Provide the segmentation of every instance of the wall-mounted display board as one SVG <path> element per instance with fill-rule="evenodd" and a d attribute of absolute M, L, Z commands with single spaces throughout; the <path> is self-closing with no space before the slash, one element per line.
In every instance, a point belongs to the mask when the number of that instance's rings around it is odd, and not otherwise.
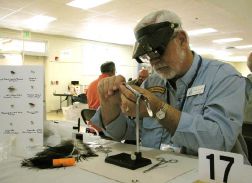
<path fill-rule="evenodd" d="M 30 66 L 1 66 L 0 69 L 0 144 L 8 144 L 16 154 L 25 154 L 27 150 L 32 147 L 37 146 L 43 145 L 43 110 L 44 88 L 44 70 L 43 66 Z"/>

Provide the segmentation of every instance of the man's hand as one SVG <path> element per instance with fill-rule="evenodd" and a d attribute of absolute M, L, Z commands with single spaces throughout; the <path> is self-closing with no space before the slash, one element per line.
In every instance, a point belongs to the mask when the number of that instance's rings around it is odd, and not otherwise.
<path fill-rule="evenodd" d="M 152 112 L 156 112 L 156 110 L 162 106 L 162 101 L 153 94 L 147 90 L 134 85 L 130 85 L 131 87 L 132 88 L 141 94 L 142 94 L 143 97 L 141 97 L 140 102 L 140 118 L 147 117 L 149 117 L 149 114 L 147 110 L 147 106 L 149 103 Z M 130 90 L 124 85 L 120 85 L 121 101 L 121 109 L 123 112 L 125 114 L 129 116 L 134 117 L 136 116 L 136 101 L 137 99 L 134 93 Z"/>
<path fill-rule="evenodd" d="M 132 88 L 143 95 L 145 97 L 144 98 L 140 100 L 140 118 L 146 117 L 150 117 L 147 111 L 147 107 L 143 99 L 147 99 L 153 114 L 153 117 L 155 117 L 155 114 L 161 109 L 164 104 L 164 101 L 163 101 L 154 95 L 154 94 L 147 90 L 136 86 L 135 85 L 131 85 Z M 125 114 L 129 116 L 134 117 L 136 116 L 136 98 L 132 91 L 128 89 L 125 85 L 120 85 L 121 101 L 121 109 Z M 166 111 L 166 115 L 164 119 L 160 120 L 159 121 L 160 124 L 164 126 L 164 128 L 165 128 L 173 134 L 174 134 L 178 125 L 181 114 L 181 112 L 173 107 L 169 105 L 167 106 L 169 106 Z"/>
<path fill-rule="evenodd" d="M 101 80 L 98 84 L 99 99 L 100 99 L 101 110 L 102 118 L 104 125 L 107 125 L 119 115 L 121 111 L 120 109 L 121 101 L 119 87 L 121 84 L 125 83 L 125 79 L 123 76 L 119 75 L 118 76 L 114 76 L 105 78 Z"/>

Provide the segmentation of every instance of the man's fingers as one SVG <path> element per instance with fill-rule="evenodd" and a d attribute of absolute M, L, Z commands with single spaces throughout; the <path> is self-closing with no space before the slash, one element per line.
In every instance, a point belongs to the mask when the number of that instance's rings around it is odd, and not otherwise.
<path fill-rule="evenodd" d="M 124 77 L 119 75 L 120 76 L 114 76 L 105 78 L 101 80 L 100 81 L 98 85 L 98 89 L 100 94 L 101 95 L 105 98 L 109 98 L 107 97 L 114 95 L 119 89 L 119 85 L 123 83 L 124 81 L 125 83 L 125 79 Z"/>
<path fill-rule="evenodd" d="M 136 105 L 135 102 L 133 102 L 129 100 L 123 95 L 121 95 L 121 109 L 123 113 L 129 116 L 130 116 L 134 117 L 135 115 L 135 109 Z"/>
<path fill-rule="evenodd" d="M 133 92 L 131 91 L 127 88 L 126 87 L 124 84 L 119 86 L 121 87 L 119 88 L 122 95 L 123 95 L 129 100 L 135 103 L 136 99 L 136 98 Z"/>

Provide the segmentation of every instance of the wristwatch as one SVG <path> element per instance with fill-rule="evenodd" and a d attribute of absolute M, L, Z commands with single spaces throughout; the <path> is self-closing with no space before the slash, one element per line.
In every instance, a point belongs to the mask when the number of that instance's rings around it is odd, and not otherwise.
<path fill-rule="evenodd" d="M 161 108 L 156 114 L 156 118 L 159 120 L 161 120 L 165 118 L 167 109 L 168 109 L 169 105 L 165 103 L 164 104 Z"/>

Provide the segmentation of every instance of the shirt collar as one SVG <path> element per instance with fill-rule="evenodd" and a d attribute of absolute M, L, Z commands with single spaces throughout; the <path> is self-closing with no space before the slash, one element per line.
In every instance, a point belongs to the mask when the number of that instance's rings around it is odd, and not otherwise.
<path fill-rule="evenodd" d="M 194 56 L 192 64 L 188 71 L 180 78 L 179 77 L 178 81 L 182 81 L 184 83 L 188 86 L 191 81 L 196 73 L 199 61 L 200 61 L 200 56 L 194 52 L 193 51 L 194 55 Z"/>
<path fill-rule="evenodd" d="M 102 74 L 99 76 L 99 79 L 105 78 L 110 76 L 107 74 Z"/>

